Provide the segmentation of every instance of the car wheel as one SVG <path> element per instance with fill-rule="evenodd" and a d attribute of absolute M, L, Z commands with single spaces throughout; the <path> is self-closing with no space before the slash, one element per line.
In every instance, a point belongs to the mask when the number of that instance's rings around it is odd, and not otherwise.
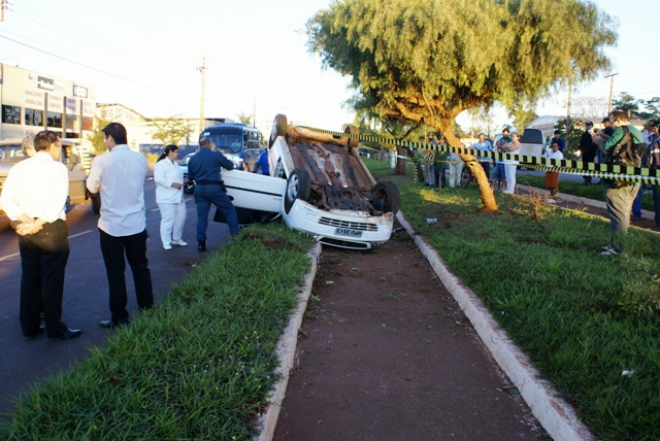
<path fill-rule="evenodd" d="M 311 188 L 311 181 L 308 172 L 304 169 L 299 169 L 297 168 L 293 170 L 288 179 L 284 201 L 285 212 L 288 214 L 296 201 L 298 199 L 305 201 L 309 199 Z"/>
<path fill-rule="evenodd" d="M 359 135 L 360 132 L 358 127 L 357 127 L 353 125 L 348 125 L 345 130 L 344 133 L 352 134 L 355 135 Z M 348 147 L 357 149 L 359 145 L 359 139 L 353 138 L 348 138 Z"/>
<path fill-rule="evenodd" d="M 91 202 L 92 210 L 94 214 L 98 215 L 100 214 L 101 206 L 101 199 L 100 195 L 95 195 L 97 196 L 91 196 Z"/>
<path fill-rule="evenodd" d="M 395 184 L 389 181 L 380 181 L 374 186 L 372 191 L 374 200 L 373 204 L 375 209 L 384 212 L 391 212 L 395 214 L 399 211 L 400 205 L 400 196 L 399 191 Z"/>
<path fill-rule="evenodd" d="M 273 123 L 273 124 L 269 140 L 268 147 L 270 149 L 278 136 L 285 136 L 287 130 L 288 124 L 287 117 L 282 114 L 277 114 Z"/>

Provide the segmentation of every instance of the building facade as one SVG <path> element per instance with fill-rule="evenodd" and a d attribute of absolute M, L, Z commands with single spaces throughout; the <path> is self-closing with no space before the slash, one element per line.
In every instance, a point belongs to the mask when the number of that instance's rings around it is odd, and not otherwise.
<path fill-rule="evenodd" d="M 87 135 L 93 130 L 94 116 L 96 112 L 95 89 L 85 84 L 12 66 L 0 64 L 0 100 L 1 106 L 0 139 L 20 138 L 47 129 L 58 133 L 62 138 L 79 139 L 85 144 Z"/>

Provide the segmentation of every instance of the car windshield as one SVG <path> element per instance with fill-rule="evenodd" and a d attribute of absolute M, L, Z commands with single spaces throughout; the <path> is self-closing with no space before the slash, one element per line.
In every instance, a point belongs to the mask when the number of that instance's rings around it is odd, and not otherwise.
<path fill-rule="evenodd" d="M 6 144 L 0 145 L 0 163 L 16 163 L 25 158 L 20 143 L 11 144 Z"/>
<path fill-rule="evenodd" d="M 180 161 L 179 165 L 182 166 L 188 166 L 188 164 L 192 155 L 189 155 L 184 158 L 184 159 Z"/>

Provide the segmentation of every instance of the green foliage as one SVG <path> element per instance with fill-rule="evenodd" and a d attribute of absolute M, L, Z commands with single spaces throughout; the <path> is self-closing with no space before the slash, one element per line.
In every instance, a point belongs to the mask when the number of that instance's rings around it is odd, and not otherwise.
<path fill-rule="evenodd" d="M 95 116 L 94 121 L 94 128 L 91 134 L 87 135 L 86 139 L 91 142 L 93 151 L 92 153 L 97 156 L 104 154 L 108 151 L 104 141 L 105 135 L 103 131 L 104 128 L 114 120 L 110 119 L 106 119 L 101 116 Z"/>
<path fill-rule="evenodd" d="M 501 211 L 495 214 L 481 212 L 477 190 L 470 187 L 464 190 L 436 190 L 423 187 L 402 176 L 391 176 L 387 166 L 367 159 L 366 163 L 376 179 L 388 179 L 396 183 L 401 193 L 401 209 L 417 234 L 435 249 L 452 272 L 476 293 L 511 338 L 530 358 L 543 377 L 551 382 L 564 398 L 576 408 L 579 418 L 586 423 L 598 440 L 660 440 L 660 354 L 658 293 L 660 245 L 660 235 L 632 228 L 629 232 L 624 256 L 601 256 L 601 247 L 609 242 L 609 225 L 607 220 L 580 212 L 541 206 L 525 198 L 496 194 Z M 427 224 L 426 218 L 439 218 L 437 223 Z"/>
<path fill-rule="evenodd" d="M 645 100 L 641 99 L 637 101 L 646 108 L 646 112 L 638 112 L 639 116 L 644 119 L 655 119 L 657 122 L 660 117 L 660 97 L 654 97 L 649 100 Z"/>
<path fill-rule="evenodd" d="M 520 132 L 524 131 L 528 124 L 538 117 L 538 116 L 535 110 L 536 102 L 528 100 L 526 101 L 522 100 L 518 103 L 509 112 L 509 116 L 514 118 L 514 126 L 517 127 Z"/>
<path fill-rule="evenodd" d="M 578 0 L 559 0 L 513 1 L 477 0 L 469 2 L 461 0 L 343 0 L 316 14 L 307 24 L 308 43 L 310 50 L 321 55 L 324 65 L 352 78 L 352 85 L 357 93 L 352 101 L 352 107 L 382 119 L 397 119 L 424 123 L 444 132 L 450 129 L 450 124 L 461 111 L 482 104 L 488 105 L 498 100 L 510 111 L 520 108 L 531 109 L 537 100 L 547 95 L 552 88 L 561 82 L 590 80 L 610 65 L 604 49 L 617 41 L 611 18 L 597 9 L 593 2 Z"/>
<path fill-rule="evenodd" d="M 626 92 L 621 92 L 620 95 L 613 100 L 613 108 L 625 110 L 628 114 L 629 119 L 633 118 L 638 117 L 639 107 L 639 101 L 635 99 L 635 97 L 630 94 Z"/>
<path fill-rule="evenodd" d="M 660 320 L 660 266 L 656 259 L 640 258 L 631 258 L 625 255 L 621 265 L 621 271 L 633 282 L 623 286 L 621 296 L 618 304 L 624 310 L 640 316 L 650 316 Z"/>
<path fill-rule="evenodd" d="M 174 117 L 163 119 L 152 119 L 147 122 L 154 128 L 150 133 L 153 139 L 161 141 L 164 146 L 171 144 L 178 145 L 184 143 L 189 144 L 189 137 L 193 132 L 194 130 L 190 123 L 183 120 L 177 119 Z"/>
<path fill-rule="evenodd" d="M 106 344 L 101 347 L 93 347 L 87 360 L 39 385 L 17 403 L 15 411 L 6 418 L 0 431 L 0 438 L 10 440 L 109 440 L 130 439 L 153 440 L 251 440 L 255 434 L 254 419 L 267 403 L 270 388 L 277 379 L 275 345 L 295 304 L 295 298 L 311 265 L 306 253 L 313 243 L 309 237 L 291 233 L 282 223 L 246 228 L 241 239 L 226 245 L 209 257 L 171 291 L 165 300 L 132 321 L 130 325 L 113 331 Z"/>
<path fill-rule="evenodd" d="M 565 146 L 564 155 L 566 159 L 579 160 L 579 145 L 581 137 L 586 127 L 583 121 L 575 119 L 570 119 L 570 127 L 567 133 L 567 120 L 565 119 L 559 119 L 554 126 L 554 129 L 562 131 L 562 137 L 565 142 Z M 568 136 L 565 135 L 568 133 Z"/>
<path fill-rule="evenodd" d="M 147 160 L 148 163 L 155 163 L 157 162 L 160 155 L 156 153 L 143 153 L 143 155 Z"/>
<path fill-rule="evenodd" d="M 252 125 L 252 115 L 248 115 L 242 112 L 236 117 L 239 119 L 239 122 L 248 125 Z"/>

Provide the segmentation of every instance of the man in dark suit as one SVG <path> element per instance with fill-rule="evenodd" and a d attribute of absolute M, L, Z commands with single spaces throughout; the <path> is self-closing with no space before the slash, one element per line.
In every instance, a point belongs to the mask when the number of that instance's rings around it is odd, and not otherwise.
<path fill-rule="evenodd" d="M 594 130 L 593 129 L 593 122 L 587 120 L 585 132 L 582 135 L 580 140 L 579 149 L 581 152 L 581 157 L 583 162 L 594 162 L 595 156 L 598 148 L 593 139 Z M 585 175 L 583 177 L 584 181 L 584 185 L 591 185 L 591 176 Z"/>

